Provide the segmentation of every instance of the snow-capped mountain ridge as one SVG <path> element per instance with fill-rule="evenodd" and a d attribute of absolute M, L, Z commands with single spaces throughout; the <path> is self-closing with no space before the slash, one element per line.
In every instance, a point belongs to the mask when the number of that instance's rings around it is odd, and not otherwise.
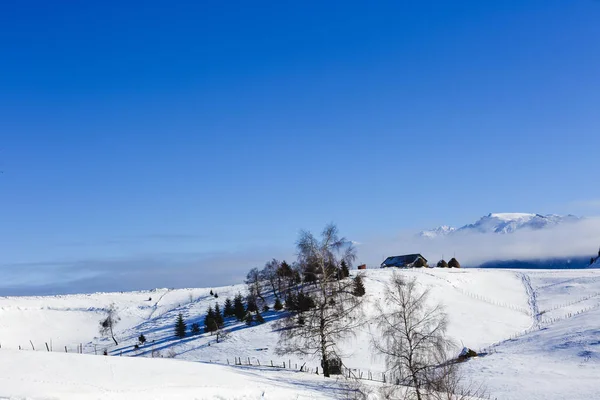
<path fill-rule="evenodd" d="M 465 225 L 459 228 L 455 228 L 444 225 L 434 229 L 420 232 L 420 236 L 430 238 L 460 233 L 498 233 L 502 234 L 511 233 L 521 230 L 537 230 L 552 227 L 561 224 L 577 221 L 581 218 L 572 215 L 560 216 L 562 215 L 550 214 L 545 215 L 530 213 L 490 213 L 474 223 Z"/>

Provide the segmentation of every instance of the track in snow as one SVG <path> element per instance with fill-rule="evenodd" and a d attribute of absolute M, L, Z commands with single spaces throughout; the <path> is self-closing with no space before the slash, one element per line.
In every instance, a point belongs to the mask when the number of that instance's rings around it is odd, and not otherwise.
<path fill-rule="evenodd" d="M 533 326 L 539 328 L 541 323 L 541 318 L 537 301 L 537 295 L 531 284 L 530 277 L 524 273 L 518 272 L 517 274 L 521 279 L 525 288 L 528 298 L 528 303 L 530 307 L 533 320 Z"/>

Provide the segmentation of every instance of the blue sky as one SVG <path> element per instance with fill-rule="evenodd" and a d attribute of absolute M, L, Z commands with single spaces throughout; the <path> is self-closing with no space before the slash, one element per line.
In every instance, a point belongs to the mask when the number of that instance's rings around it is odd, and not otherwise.
<path fill-rule="evenodd" d="M 250 264 L 291 253 L 299 229 L 317 230 L 332 220 L 347 237 L 358 240 L 447 224 L 462 225 L 490 212 L 516 211 L 550 213 L 599 214 L 598 153 L 600 146 L 600 2 L 591 0 L 483 1 L 309 2 L 104 2 L 73 5 L 33 1 L 0 4 L 0 269 L 5 275 L 5 286 L 60 284 L 71 289 L 83 280 L 112 282 L 116 270 L 149 277 L 146 285 L 202 285 L 200 274 L 193 282 L 165 279 L 187 271 L 221 270 L 220 284 L 236 281 Z"/>

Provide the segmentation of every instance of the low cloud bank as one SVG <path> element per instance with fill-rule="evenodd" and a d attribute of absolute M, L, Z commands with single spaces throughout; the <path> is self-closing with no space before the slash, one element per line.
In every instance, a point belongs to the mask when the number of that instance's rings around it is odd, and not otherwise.
<path fill-rule="evenodd" d="M 287 252 L 277 249 L 258 249 L 228 252 L 173 254 L 165 253 L 126 258 L 82 260 L 78 261 L 3 265 L 2 270 L 5 279 L 0 286 L 0 295 L 45 295 L 98 292 L 103 291 L 127 291 L 160 288 L 211 287 L 242 283 L 251 267 L 261 267 L 273 257 L 293 259 L 293 251 Z"/>
<path fill-rule="evenodd" d="M 126 258 L 81 260 L 66 262 L 48 262 L 5 265 L 1 266 L 3 280 L 0 284 L 0 295 L 37 295 L 140 290 L 161 287 L 214 287 L 242 283 L 249 268 L 262 266 L 272 258 L 295 260 L 295 250 L 292 242 L 288 248 L 259 248 L 227 252 L 199 253 L 160 253 Z M 596 255 L 600 244 L 600 218 L 588 218 L 578 221 L 536 231 L 519 231 L 509 234 L 493 234 L 459 233 L 432 239 L 420 237 L 411 232 L 384 238 L 361 238 L 356 244 L 359 263 L 366 263 L 371 267 L 377 267 L 387 256 L 412 253 L 421 253 L 433 264 L 443 256 L 447 260 L 455 255 L 463 266 L 476 266 L 488 261 L 533 260 L 557 258 L 582 257 Z"/>
<path fill-rule="evenodd" d="M 582 257 L 596 255 L 600 246 L 600 218 L 594 217 L 539 230 L 522 230 L 509 234 L 501 234 L 457 233 L 432 239 L 416 236 L 412 233 L 401 234 L 394 238 L 363 240 L 359 247 L 359 257 L 371 266 L 379 265 L 386 256 L 413 253 L 421 253 L 432 262 L 437 261 L 443 257 L 447 260 L 455 255 L 462 265 L 476 266 L 488 261 L 529 260 L 535 260 L 557 258 Z"/>

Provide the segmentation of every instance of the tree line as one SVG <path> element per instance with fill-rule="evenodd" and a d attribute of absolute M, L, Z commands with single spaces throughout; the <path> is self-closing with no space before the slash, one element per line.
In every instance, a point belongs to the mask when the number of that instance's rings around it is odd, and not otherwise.
<path fill-rule="evenodd" d="M 428 301 L 429 289 L 420 287 L 416 279 L 408 280 L 396 270 L 385 288 L 385 298 L 376 305 L 376 317 L 367 321 L 363 308 L 366 291 L 361 272 L 351 277 L 350 271 L 356 258 L 356 250 L 351 242 L 340 236 L 336 225 L 329 224 L 318 237 L 307 231 L 302 231 L 296 244 L 298 258 L 291 264 L 285 261 L 269 260 L 262 269 L 254 268 L 249 271 L 245 280 L 246 294 L 237 293 L 233 298 L 226 298 L 222 308 L 218 302 L 209 306 L 203 319 L 203 328 L 195 321 L 189 327 L 182 313 L 178 314 L 174 328 L 175 337 L 181 338 L 202 333 L 216 334 L 218 343 L 225 335 L 226 320 L 242 322 L 250 326 L 265 323 L 263 313 L 273 310 L 281 312 L 275 326 L 280 336 L 275 350 L 278 355 L 293 354 L 315 356 L 321 360 L 322 374 L 327 377 L 340 371 L 344 355 L 341 345 L 367 323 L 373 322 L 378 334 L 373 336 L 371 346 L 376 352 L 385 356 L 387 369 L 396 377 L 392 385 L 384 387 L 384 398 L 429 399 L 465 399 L 483 394 L 481 388 L 466 384 L 457 367 L 457 359 L 450 356 L 455 345 L 447 337 L 447 317 L 442 307 Z M 101 333 L 111 337 L 117 345 L 113 328 L 119 319 L 112 305 L 101 323 Z M 147 341 L 142 333 L 138 340 L 142 345 Z"/>

